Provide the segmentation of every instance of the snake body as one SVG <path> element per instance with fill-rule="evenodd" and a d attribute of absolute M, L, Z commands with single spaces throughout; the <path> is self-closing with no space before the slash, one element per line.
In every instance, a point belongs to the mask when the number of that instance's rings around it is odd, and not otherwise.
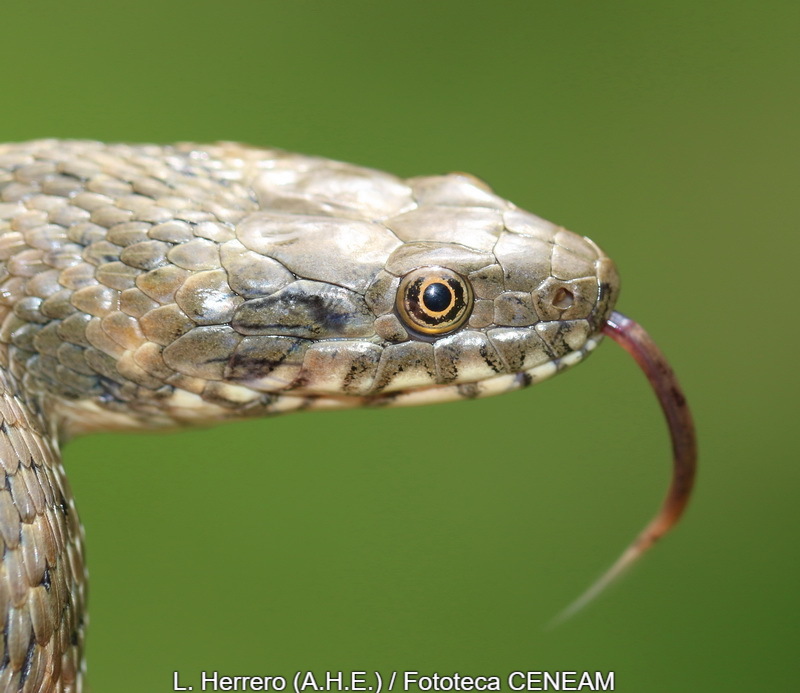
<path fill-rule="evenodd" d="M 0 667 L 0 691 L 81 691 L 86 578 L 82 554 L 83 534 L 60 462 L 59 445 L 73 436 L 95 430 L 167 427 L 315 408 L 401 405 L 480 397 L 530 385 L 580 361 L 598 343 L 619 289 L 614 265 L 593 242 L 521 210 L 469 175 L 457 174 L 406 179 L 340 162 L 235 144 L 111 145 L 88 141 L 43 140 L 0 146 L 0 507 L 0 601 L 4 654 Z"/>

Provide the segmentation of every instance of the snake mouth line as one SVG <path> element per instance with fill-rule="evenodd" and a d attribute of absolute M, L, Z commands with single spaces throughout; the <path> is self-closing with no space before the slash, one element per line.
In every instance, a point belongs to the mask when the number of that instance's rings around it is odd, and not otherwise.
<path fill-rule="evenodd" d="M 582 361 L 595 349 L 602 339 L 602 334 L 595 334 L 587 339 L 581 347 L 562 357 L 547 361 L 531 368 L 511 373 L 502 374 L 476 381 L 471 381 L 452 384 L 439 384 L 413 390 L 382 393 L 364 400 L 367 405 L 376 407 L 413 406 L 488 397 L 517 390 L 541 382 Z"/>
<path fill-rule="evenodd" d="M 609 569 L 576 600 L 558 615 L 551 625 L 561 623 L 587 605 L 641 557 L 647 550 L 672 529 L 684 513 L 692 492 L 697 469 L 697 444 L 694 423 L 684 395 L 675 374 L 663 354 L 641 325 L 614 310 L 602 328 L 602 332 L 622 346 L 637 362 L 653 388 L 667 422 L 673 453 L 672 479 L 665 499 L 657 514 Z"/>

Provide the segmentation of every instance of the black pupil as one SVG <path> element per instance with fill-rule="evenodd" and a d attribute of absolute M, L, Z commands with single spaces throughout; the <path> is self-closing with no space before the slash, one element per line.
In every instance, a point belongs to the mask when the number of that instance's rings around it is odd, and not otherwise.
<path fill-rule="evenodd" d="M 452 290 L 444 283 L 437 282 L 427 286 L 423 294 L 423 304 L 430 312 L 440 312 L 445 310 L 450 305 L 452 298 Z"/>

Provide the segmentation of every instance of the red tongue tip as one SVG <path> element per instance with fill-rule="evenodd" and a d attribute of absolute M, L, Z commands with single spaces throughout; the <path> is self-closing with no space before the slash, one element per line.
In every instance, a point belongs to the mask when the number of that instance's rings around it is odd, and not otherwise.
<path fill-rule="evenodd" d="M 632 355 L 644 372 L 653 388 L 667 420 L 673 451 L 673 470 L 671 484 L 661 508 L 657 514 L 605 574 L 600 577 L 591 587 L 556 618 L 554 624 L 562 622 L 588 604 L 674 526 L 682 515 L 689 501 L 695 477 L 697 464 L 697 445 L 694 424 L 685 398 L 675 375 L 664 356 L 644 329 L 637 323 L 614 310 L 601 331 L 613 339 Z"/>

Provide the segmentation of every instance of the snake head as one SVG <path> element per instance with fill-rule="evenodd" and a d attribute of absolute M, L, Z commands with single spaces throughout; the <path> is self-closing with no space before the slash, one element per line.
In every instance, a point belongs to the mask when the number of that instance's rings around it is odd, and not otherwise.
<path fill-rule="evenodd" d="M 403 179 L 353 166 L 291 155 L 256 173 L 252 185 L 262 209 L 244 218 L 236 227 L 237 242 L 222 250 L 232 288 L 247 299 L 236 308 L 229 325 L 240 339 L 225 370 L 225 380 L 260 391 L 315 397 L 315 404 L 363 404 L 365 399 L 381 404 L 412 404 L 487 395 L 537 382 L 582 359 L 595 346 L 618 293 L 619 280 L 614 265 L 593 242 L 521 210 L 491 192 L 484 183 L 464 174 Z"/>

